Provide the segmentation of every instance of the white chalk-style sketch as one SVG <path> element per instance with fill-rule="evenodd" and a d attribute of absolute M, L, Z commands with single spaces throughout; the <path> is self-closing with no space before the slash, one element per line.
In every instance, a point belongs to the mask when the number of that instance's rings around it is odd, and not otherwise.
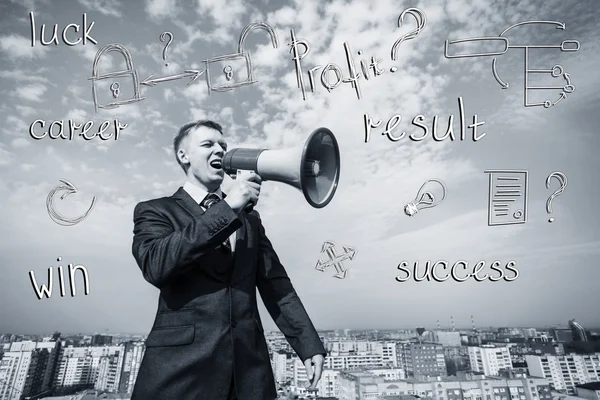
<path fill-rule="evenodd" d="M 133 59 L 128 49 L 120 44 L 109 44 L 102 47 L 97 53 L 93 62 L 92 77 L 88 79 L 92 81 L 92 92 L 96 113 L 100 108 L 109 109 L 143 100 L 145 97 L 140 97 L 140 85 L 152 87 L 159 83 L 186 78 L 191 79 L 186 86 L 190 85 L 205 73 L 209 95 L 212 91 L 219 92 L 226 92 L 238 87 L 249 85 L 257 82 L 254 76 L 250 53 L 244 50 L 245 41 L 249 33 L 257 29 L 264 29 L 269 33 L 274 49 L 279 47 L 277 34 L 274 28 L 265 22 L 252 22 L 242 30 L 238 44 L 238 53 L 219 56 L 204 60 L 205 70 L 187 69 L 180 73 L 162 77 L 155 78 L 153 74 L 144 80 L 140 82 L 138 76 L 138 71 L 134 68 Z M 134 95 L 129 99 L 111 102 L 104 104 L 98 104 L 98 91 L 96 81 L 116 78 L 131 78 L 133 87 Z M 211 81 L 209 69 L 211 64 L 237 60 L 245 61 L 247 79 L 235 83 L 236 74 L 231 64 L 227 64 L 221 69 L 228 83 L 223 85 L 214 85 Z M 122 54 L 125 60 L 126 66 L 125 70 L 106 73 L 100 73 L 98 65 L 101 57 L 110 51 Z M 163 51 L 163 59 L 166 60 L 167 49 L 174 37 L 170 32 L 163 32 L 160 36 L 160 40 L 164 41 L 166 37 L 170 38 Z M 110 89 L 114 98 L 119 98 L 122 86 L 120 82 L 116 81 L 111 84 Z"/>
<path fill-rule="evenodd" d="M 565 174 L 559 171 L 556 171 L 547 176 L 546 183 L 546 188 L 550 190 L 550 184 L 553 177 L 559 182 L 559 188 L 551 194 L 551 196 L 547 199 L 546 206 L 546 210 L 549 215 L 553 213 L 552 203 L 555 198 L 563 194 L 568 182 L 567 177 Z M 555 219 L 551 216 L 547 222 L 553 223 Z"/>
<path fill-rule="evenodd" d="M 410 15 L 416 20 L 417 24 L 417 28 L 407 33 L 396 40 L 392 47 L 391 52 L 391 58 L 393 61 L 397 60 L 399 46 L 406 40 L 410 40 L 416 38 L 427 24 L 427 19 L 425 13 L 421 10 L 417 8 L 408 8 L 402 12 L 398 19 L 398 27 L 402 27 L 406 15 Z M 391 72 L 396 72 L 398 68 L 392 67 Z"/>
<path fill-rule="evenodd" d="M 519 26 L 534 24 L 545 24 L 556 25 L 557 29 L 565 30 L 565 23 L 554 21 L 525 21 L 513 25 L 506 29 L 497 37 L 483 37 L 453 40 L 446 40 L 445 45 L 444 54 L 446 58 L 460 58 L 475 57 L 494 56 L 492 63 L 492 72 L 494 77 L 503 89 L 507 89 L 510 85 L 501 79 L 497 71 L 497 56 L 503 55 L 510 49 L 523 49 L 524 53 L 524 107 L 542 106 L 548 108 L 557 104 L 562 100 L 567 98 L 567 94 L 574 92 L 575 88 L 568 73 L 564 72 L 564 68 L 558 64 L 549 69 L 530 69 L 529 65 L 530 53 L 530 49 L 559 49 L 563 52 L 574 52 L 579 50 L 581 44 L 576 40 L 565 40 L 556 45 L 531 45 L 511 44 L 509 39 L 504 36 L 508 31 Z M 450 45 L 460 43 L 474 42 L 477 41 L 501 41 L 505 48 L 500 51 L 468 54 L 458 54 L 450 55 L 448 49 Z M 554 78 L 562 78 L 565 84 L 561 86 L 529 86 L 529 74 L 549 74 Z M 529 92 L 533 90 L 561 90 L 556 101 L 546 100 L 542 102 L 529 103 Z"/>
<path fill-rule="evenodd" d="M 273 47 L 278 48 L 279 46 L 277 34 L 274 28 L 266 22 L 252 22 L 245 27 L 241 32 L 238 44 L 238 52 L 236 53 L 219 56 L 204 60 L 205 66 L 206 78 L 209 94 L 213 91 L 220 92 L 226 92 L 238 87 L 249 85 L 257 82 L 254 77 L 251 57 L 249 52 L 245 51 L 244 47 L 247 36 L 253 31 L 257 29 L 265 30 L 269 33 Z M 241 60 L 245 62 L 247 79 L 235 82 L 236 73 L 230 64 L 226 64 L 222 69 L 228 83 L 223 85 L 213 85 L 209 70 L 210 64 L 219 63 L 236 60 Z"/>
<path fill-rule="evenodd" d="M 430 179 L 423 184 L 419 190 L 414 200 L 406 205 L 404 209 L 406 215 L 413 216 L 423 209 L 431 208 L 439 205 L 445 200 L 447 192 L 447 188 L 443 181 L 436 179 Z M 437 202 L 435 196 L 429 191 L 422 191 L 429 183 L 437 183 L 442 189 L 442 193 L 441 197 Z"/>
<path fill-rule="evenodd" d="M 120 84 L 119 82 L 115 82 L 111 85 L 110 89 L 114 98 L 118 98 L 120 95 Z"/>
<path fill-rule="evenodd" d="M 109 44 L 102 47 L 97 53 L 93 62 L 92 73 L 92 77 L 87 79 L 92 80 L 92 94 L 96 112 L 101 108 L 106 109 L 116 108 L 121 105 L 129 104 L 143 100 L 144 98 L 140 96 L 140 84 L 137 71 L 134 67 L 133 59 L 129 50 L 120 44 Z M 130 98 L 125 100 L 121 100 L 104 104 L 98 104 L 98 98 L 97 81 L 102 80 L 110 79 L 114 80 L 116 78 L 122 78 L 131 79 L 134 95 Z M 125 58 L 126 70 L 117 71 L 106 73 L 100 73 L 98 65 L 101 58 L 109 52 L 115 52 L 119 53 Z M 118 81 L 111 84 L 111 89 L 114 98 L 119 97 L 121 85 Z M 118 92 L 113 88 L 118 87 Z"/>
<path fill-rule="evenodd" d="M 524 224 L 527 220 L 528 196 L 528 171 L 522 170 L 488 170 L 484 172 L 489 174 L 488 220 L 488 226 L 494 226 L 516 224 Z"/>
<path fill-rule="evenodd" d="M 60 196 L 61 201 L 71 194 L 77 193 L 77 188 L 70 182 L 64 179 L 61 179 L 62 185 L 58 185 L 49 192 L 46 203 L 48 213 L 51 219 L 56 223 L 63 226 L 71 226 L 77 224 L 85 219 L 90 214 L 94 207 L 96 202 L 96 196 L 93 197 L 91 204 L 87 211 L 82 215 L 78 217 L 66 217 L 61 215 L 54 210 L 54 205 L 53 203 L 55 194 L 61 191 L 65 192 Z"/>
<path fill-rule="evenodd" d="M 166 62 L 167 55 L 167 51 L 169 46 L 172 42 L 174 37 L 172 33 L 167 31 L 168 32 L 163 32 L 159 37 L 160 42 L 165 42 L 167 35 L 169 38 L 164 48 L 162 53 L 162 57 L 165 62 L 165 66 L 168 66 L 169 64 L 170 63 Z"/>
<path fill-rule="evenodd" d="M 347 260 L 353 260 L 356 255 L 356 251 L 353 247 L 347 246 L 342 246 L 343 253 L 339 255 L 336 252 L 336 244 L 332 241 L 329 240 L 324 242 L 321 251 L 322 254 L 327 254 L 328 259 L 324 261 L 318 259 L 315 269 L 322 272 L 326 271 L 329 267 L 333 266 L 336 271 L 335 278 L 343 279 L 348 275 L 348 270 L 344 268 L 343 262 Z"/>
<path fill-rule="evenodd" d="M 186 78 L 191 78 L 187 85 L 188 86 L 198 79 L 204 72 L 204 71 L 193 70 L 185 70 L 184 72 L 168 76 L 154 78 L 154 75 L 151 75 L 139 84 L 152 87 L 159 83 L 164 82 Z"/>

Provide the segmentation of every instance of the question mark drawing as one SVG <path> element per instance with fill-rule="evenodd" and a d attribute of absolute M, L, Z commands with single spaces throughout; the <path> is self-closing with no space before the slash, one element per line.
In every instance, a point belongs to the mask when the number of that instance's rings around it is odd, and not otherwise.
<path fill-rule="evenodd" d="M 391 57 L 393 61 L 397 60 L 397 55 L 400 44 L 406 40 L 413 39 L 419 35 L 421 31 L 427 24 L 427 19 L 425 13 L 421 10 L 417 8 L 408 8 L 401 13 L 398 20 L 398 27 L 402 27 L 406 15 L 410 15 L 415 19 L 417 24 L 417 28 L 407 33 L 399 38 L 393 45 L 391 51 Z M 391 72 L 397 71 L 397 67 L 392 67 Z"/>
<path fill-rule="evenodd" d="M 173 39 L 173 34 L 170 32 L 163 32 L 160 36 L 159 38 L 161 42 L 165 42 L 167 35 L 169 39 L 163 50 L 162 57 L 165 62 L 166 60 L 167 54 L 167 50 L 170 44 L 172 43 Z M 169 63 L 165 63 L 165 67 L 169 65 Z"/>
<path fill-rule="evenodd" d="M 557 171 L 552 173 L 547 177 L 546 182 L 546 188 L 550 190 L 550 183 L 552 178 L 556 178 L 559 182 L 560 186 L 548 199 L 546 205 L 546 210 L 549 215 L 553 212 L 552 207 L 552 201 L 557 197 L 563 194 L 565 189 L 567 185 L 567 178 L 565 174 Z M 547 221 L 551 223 L 554 222 L 554 218 L 552 217 Z"/>

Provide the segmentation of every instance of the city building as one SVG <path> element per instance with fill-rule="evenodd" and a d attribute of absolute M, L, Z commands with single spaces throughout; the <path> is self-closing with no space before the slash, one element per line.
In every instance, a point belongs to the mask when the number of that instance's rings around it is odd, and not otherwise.
<path fill-rule="evenodd" d="M 443 346 L 436 343 L 413 343 L 398 343 L 398 366 L 404 369 L 408 376 L 419 378 L 419 377 L 438 376 L 447 376 L 447 372 Z"/>
<path fill-rule="evenodd" d="M 512 379 L 495 377 L 473 376 L 463 379 L 438 377 L 427 382 L 421 382 L 409 380 L 386 381 L 381 377 L 376 376 L 368 371 L 344 372 L 340 374 L 340 387 L 339 400 L 359 400 L 383 398 L 395 398 L 389 396 L 399 396 L 403 399 L 410 396 L 435 400 L 552 400 L 551 391 L 548 381 L 542 378 L 521 377 Z"/>
<path fill-rule="evenodd" d="M 433 336 L 433 341 L 440 344 L 445 347 L 447 346 L 449 347 L 462 346 L 462 337 L 460 332 L 452 331 L 447 331 L 435 330 Z"/>
<path fill-rule="evenodd" d="M 49 392 L 51 389 L 53 375 L 57 357 L 60 351 L 60 342 L 52 341 L 42 342 L 22 341 L 20 342 L 14 342 L 9 345 L 8 349 L 4 351 L 0 363 L 0 400 L 19 400 L 22 398 Z"/>
<path fill-rule="evenodd" d="M 582 384 L 600 381 L 600 353 L 580 355 L 573 354 L 562 356 L 542 355 L 544 356 L 532 355 L 526 355 L 525 358 L 528 370 L 531 376 L 547 378 L 553 389 L 557 391 L 563 391 L 569 394 L 576 394 L 576 386 Z"/>
<path fill-rule="evenodd" d="M 498 375 L 501 370 L 511 369 L 512 367 L 511 355 L 507 346 L 497 345 L 483 345 L 479 346 L 472 346 L 468 347 L 469 357 L 471 369 L 476 372 L 480 372 L 486 375 L 491 376 Z"/>
<path fill-rule="evenodd" d="M 549 333 L 554 340 L 558 342 L 567 343 L 573 341 L 573 336 L 572 332 L 570 328 L 551 328 L 550 330 L 549 328 Z"/>
<path fill-rule="evenodd" d="M 134 342 L 131 341 L 124 344 L 124 352 L 125 356 L 123 362 L 119 384 L 119 388 L 118 392 L 123 393 L 132 393 L 133 389 L 145 351 L 145 343 L 138 341 Z"/>
<path fill-rule="evenodd" d="M 537 330 L 533 328 L 523 329 L 523 334 L 525 339 L 532 339 L 536 338 L 537 334 Z"/>
<path fill-rule="evenodd" d="M 569 326 L 571 330 L 573 340 L 576 341 L 587 342 L 588 340 L 587 334 L 584 328 L 578 323 L 577 323 L 574 319 L 569 321 Z"/>

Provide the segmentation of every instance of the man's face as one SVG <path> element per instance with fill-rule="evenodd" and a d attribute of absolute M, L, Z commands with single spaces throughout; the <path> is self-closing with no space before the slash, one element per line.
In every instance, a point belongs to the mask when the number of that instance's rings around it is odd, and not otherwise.
<path fill-rule="evenodd" d="M 224 174 L 222 167 L 221 161 L 227 148 L 222 134 L 216 130 L 205 126 L 201 126 L 192 130 L 183 142 L 179 153 L 180 159 L 185 163 L 189 165 L 188 173 L 192 173 L 200 183 L 201 183 L 209 190 L 214 190 L 220 186 L 223 180 Z"/>

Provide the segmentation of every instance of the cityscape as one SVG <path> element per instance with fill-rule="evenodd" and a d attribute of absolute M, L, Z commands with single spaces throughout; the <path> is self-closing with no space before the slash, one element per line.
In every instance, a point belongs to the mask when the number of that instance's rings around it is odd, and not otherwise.
<path fill-rule="evenodd" d="M 568 324 L 542 328 L 500 327 L 476 328 L 472 317 L 472 326 L 467 329 L 456 329 L 451 316 L 451 327 L 431 329 L 423 328 L 396 330 L 341 330 L 319 331 L 328 352 L 321 379 L 316 390 L 306 390 L 309 385 L 304 365 L 279 331 L 265 332 L 280 400 L 311 399 L 344 400 L 551 400 L 600 400 L 600 329 L 587 329 L 573 319 Z M 130 398 L 145 349 L 145 336 L 103 333 L 67 335 L 56 332 L 49 336 L 6 334 L 0 335 L 0 400 L 82 400 L 101 399 L 124 400 Z"/>

